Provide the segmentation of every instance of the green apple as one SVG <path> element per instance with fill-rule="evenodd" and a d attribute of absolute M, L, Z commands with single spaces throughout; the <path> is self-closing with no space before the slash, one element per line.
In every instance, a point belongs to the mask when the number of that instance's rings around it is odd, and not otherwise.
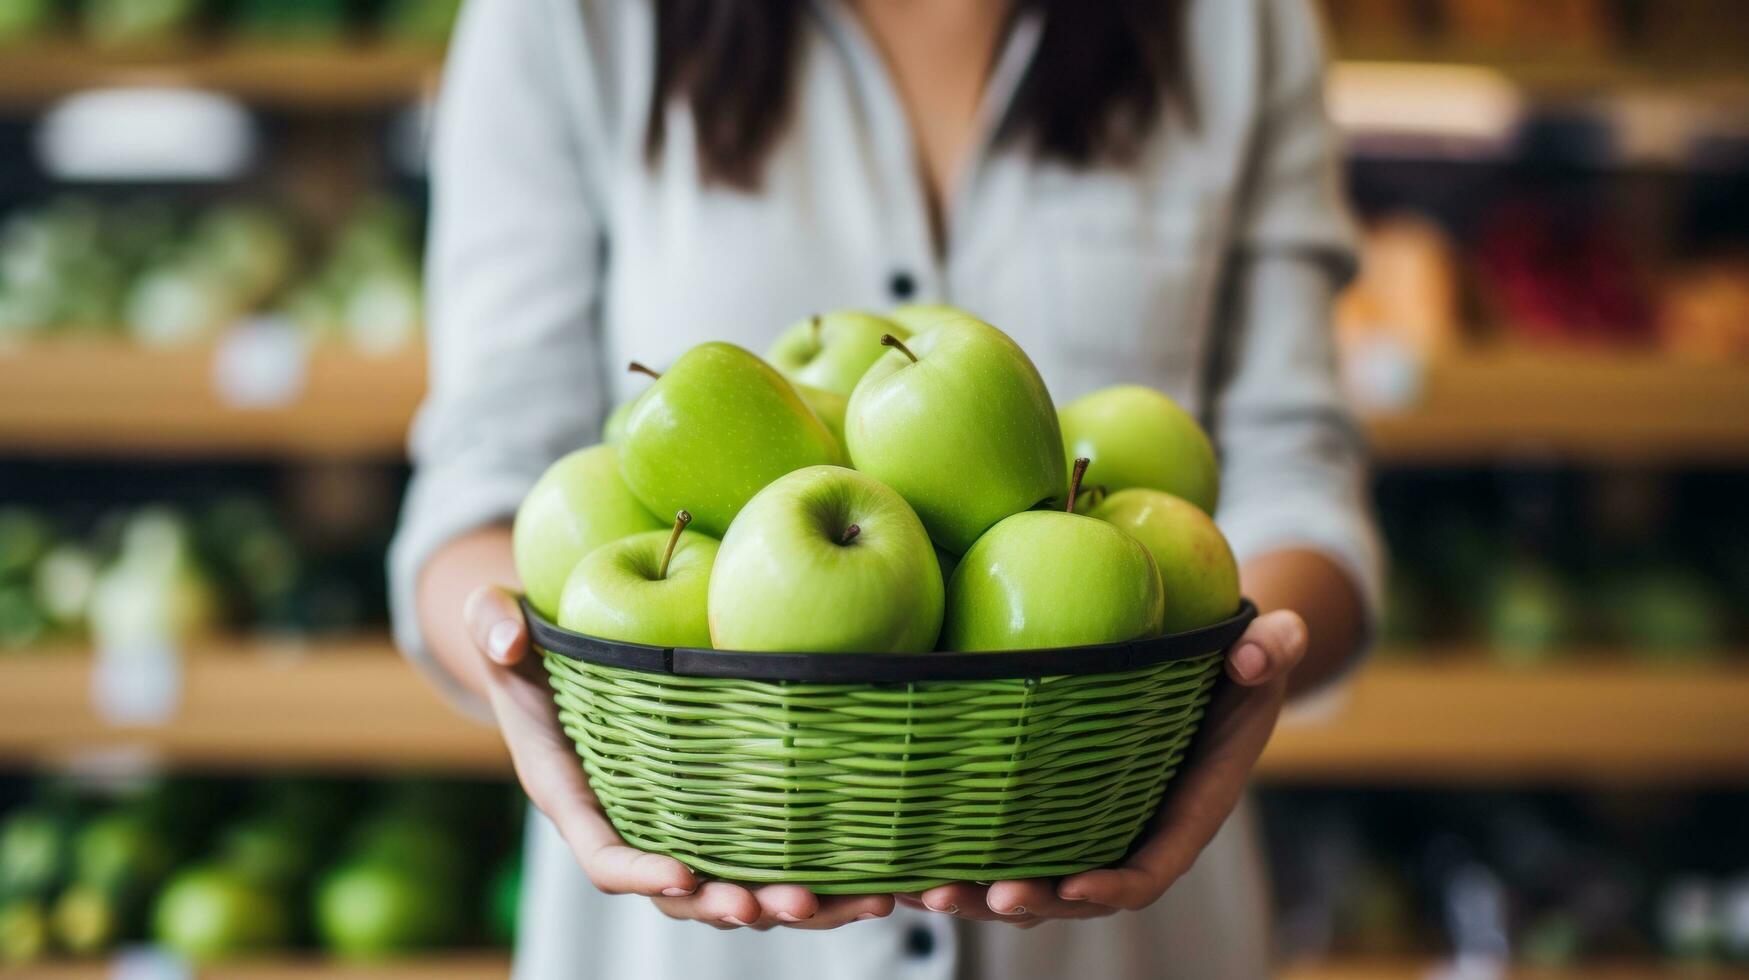
<path fill-rule="evenodd" d="M 618 444 L 623 438 L 626 422 L 638 402 L 648 390 L 637 395 L 615 407 L 604 422 L 601 442 L 611 445 Z M 644 374 L 653 379 L 659 379 L 660 373 L 636 361 L 628 363 L 628 372 Z"/>
<path fill-rule="evenodd" d="M 1219 471 L 1213 447 L 1198 421 L 1164 394 L 1142 386 L 1122 385 L 1093 392 L 1064 406 L 1059 415 L 1067 460 L 1085 456 L 1092 461 L 1085 481 L 1114 491 L 1130 487 L 1143 487 L 1175 494 L 1212 515 L 1219 498 Z"/>
<path fill-rule="evenodd" d="M 890 309 L 886 315 L 887 319 L 899 325 L 914 334 L 923 332 L 944 320 L 968 317 L 978 319 L 975 315 L 961 308 L 944 304 L 906 304 Z"/>
<path fill-rule="evenodd" d="M 1165 599 L 1164 632 L 1171 633 L 1195 629 L 1223 620 L 1236 612 L 1240 602 L 1238 566 L 1227 541 L 1212 519 L 1194 504 L 1162 491 L 1129 487 L 1111 494 L 1093 509 L 1091 516 L 1115 525 L 1140 541 L 1153 557 L 1161 576 Z"/>
<path fill-rule="evenodd" d="M 582 558 L 566 581 L 557 620 L 561 627 L 601 638 L 666 647 L 710 647 L 711 641 L 707 615 L 707 594 L 719 542 L 704 535 L 684 530 L 692 517 L 681 510 L 671 531 L 646 532 L 604 545 Z"/>
<path fill-rule="evenodd" d="M 620 477 L 619 452 L 614 446 L 601 445 L 572 452 L 552 464 L 527 494 L 517 512 L 513 527 L 513 557 L 519 578 L 531 604 L 549 619 L 557 613 L 561 590 L 572 569 L 582 557 L 605 543 L 642 532 L 661 529 L 664 525 L 635 498 Z"/>
<path fill-rule="evenodd" d="M 887 351 L 881 344 L 881 336 L 890 334 L 903 339 L 910 334 L 904 327 L 876 314 L 858 311 L 843 311 L 824 315 L 816 314 L 792 326 L 781 335 L 768 354 L 770 363 L 797 385 L 806 385 L 848 397 L 867 368 Z"/>
<path fill-rule="evenodd" d="M 463 923 L 463 905 L 455 883 L 435 879 L 417 867 L 367 857 L 356 860 L 328 873 L 314 894 L 314 925 L 325 947 L 346 959 L 374 959 L 454 940 Z"/>
<path fill-rule="evenodd" d="M 153 918 L 155 938 L 160 945 L 191 960 L 206 961 L 282 945 L 290 936 L 288 913 L 281 901 L 265 886 L 240 873 L 212 865 L 193 867 L 178 874 L 157 898 Z"/>
<path fill-rule="evenodd" d="M 851 397 L 846 419 L 847 448 L 855 466 L 896 490 L 916 511 L 936 544 L 956 554 L 964 552 L 984 531 L 1007 516 L 1061 496 L 1065 483 L 1065 463 L 1057 417 L 1042 378 L 1020 347 L 995 327 L 971 317 L 947 317 L 907 342 L 888 336 L 889 351 L 869 369 Z"/>
<path fill-rule="evenodd" d="M 844 435 L 844 424 L 848 403 L 848 398 L 835 392 L 798 383 L 794 387 L 803 400 L 826 425 L 842 447 Z"/>
<path fill-rule="evenodd" d="M 900 495 L 869 476 L 839 466 L 815 466 L 789 473 L 764 489 L 747 505 L 724 538 L 709 589 L 710 634 L 715 647 L 734 650 L 820 652 L 922 652 L 934 649 L 943 613 L 943 586 L 934 550 L 922 523 Z"/>
<path fill-rule="evenodd" d="M 621 452 L 621 471 L 632 492 L 654 513 L 691 512 L 698 530 L 719 539 L 741 508 L 760 490 L 779 476 L 807 466 L 842 462 L 842 450 L 829 429 L 780 373 L 748 351 L 723 342 L 700 344 L 683 355 L 642 396 L 628 418 Z"/>
<path fill-rule="evenodd" d="M 1062 511 L 1026 511 L 1006 518 L 987 531 L 962 558 L 949 584 L 942 638 L 946 651 L 981 651 L 1086 646 L 1159 636 L 1165 611 L 1162 581 L 1152 556 L 1139 541 L 1109 523 L 1072 512 L 1072 507 Z M 1080 459 L 1070 492 L 1071 504 L 1086 460 Z"/>

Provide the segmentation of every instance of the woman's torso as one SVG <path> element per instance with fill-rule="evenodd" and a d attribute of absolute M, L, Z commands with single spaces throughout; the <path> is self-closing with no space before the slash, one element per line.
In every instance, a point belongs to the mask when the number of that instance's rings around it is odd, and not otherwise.
<path fill-rule="evenodd" d="M 933 247 L 926 198 L 900 100 L 872 44 L 845 5 L 825 0 L 810 5 L 792 123 L 767 163 L 759 197 L 701 184 L 686 110 L 670 108 L 665 152 L 647 166 L 642 135 L 651 84 L 652 26 L 648 4 L 604 1 L 565 6 L 587 44 L 570 78 L 593 95 L 587 147 L 606 239 L 598 326 L 607 383 L 616 401 L 632 396 L 646 382 L 617 369 L 632 359 L 664 365 L 698 342 L 726 339 L 762 353 L 788 324 L 815 311 L 940 301 L 966 307 L 1008 332 L 1032 355 L 1059 402 L 1125 380 L 1149 384 L 1203 412 L 1216 301 L 1242 169 L 1256 119 L 1260 16 L 1252 4 L 1218 0 L 1189 3 L 1188 52 L 1201 118 L 1194 132 L 1169 118 L 1135 166 L 1076 172 L 988 142 L 989 129 L 1027 66 L 1038 26 L 1023 18 L 1002 46 L 984 104 L 985 128 L 945 211 L 946 254 Z M 1266 975 L 1266 891 L 1243 807 L 1187 877 L 1153 908 L 1092 922 L 1048 924 L 1028 932 L 902 909 L 891 918 L 826 933 L 720 931 L 667 920 L 645 902 L 604 897 L 590 887 L 544 820 L 533 818 L 517 976 L 523 980 L 642 977 L 694 980 L 858 980 L 894 977 L 1254 978 Z"/>

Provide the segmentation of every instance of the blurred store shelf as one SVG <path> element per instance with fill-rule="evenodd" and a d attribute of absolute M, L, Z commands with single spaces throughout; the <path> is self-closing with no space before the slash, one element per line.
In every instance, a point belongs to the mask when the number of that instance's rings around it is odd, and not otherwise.
<path fill-rule="evenodd" d="M 1749 780 L 1749 667 L 1662 668 L 1631 664 L 1598 652 L 1568 665 L 1513 669 L 1492 665 L 1473 653 L 1456 652 L 1428 661 L 1379 660 L 1318 717 L 1294 719 L 1279 732 L 1261 764 L 1260 775 L 1272 783 L 1497 783 L 1718 784 Z M 0 659 L 0 764 L 52 767 L 161 762 L 195 768 L 379 770 L 428 769 L 494 774 L 507 773 L 505 752 L 492 730 L 458 718 L 379 638 L 305 646 L 290 642 L 254 641 L 207 645 L 189 655 L 175 712 L 167 723 L 114 726 L 95 706 L 92 658 L 74 650 L 10 654 Z"/>
<path fill-rule="evenodd" d="M 385 356 L 365 356 L 337 346 L 319 347 L 309 352 L 268 350 L 265 365 L 250 351 L 231 346 L 151 351 L 113 342 L 39 342 L 14 349 L 0 349 L 0 452 L 43 454 L 205 455 L 398 458 L 403 454 L 407 428 L 424 390 L 424 352 L 417 348 Z"/>
<path fill-rule="evenodd" d="M 302 457 L 398 457 L 424 387 L 424 353 L 416 348 L 383 357 L 360 355 L 342 347 L 318 347 L 284 377 L 227 379 L 221 347 L 157 351 L 94 341 L 33 344 L 0 352 L 0 451 L 34 454 L 224 455 Z M 1749 461 L 1749 363 L 1690 361 L 1645 353 L 1485 350 L 1445 355 L 1424 363 L 1401 358 L 1386 381 L 1367 380 L 1359 398 L 1375 457 L 1384 464 L 1449 464 L 1499 460 L 1559 458 L 1587 462 L 1700 463 Z"/>
<path fill-rule="evenodd" d="M 119 976 L 176 976 L 194 980 L 361 980 L 485 980 L 509 975 L 509 955 L 495 952 L 461 952 L 409 959 L 353 963 L 317 957 L 228 962 L 186 973 L 124 972 L 108 961 L 33 964 L 17 975 L 42 980 L 107 980 Z M 14 975 L 0 967 L 0 976 Z"/>
<path fill-rule="evenodd" d="M 1483 976 L 1506 980 L 1664 980 L 1741 980 L 1749 975 L 1749 970 L 1691 962 L 1613 961 L 1583 963 L 1565 967 L 1516 967 L 1495 971 L 1479 964 L 1469 972 L 1458 971 L 1448 962 L 1408 960 L 1378 960 L 1336 958 L 1323 962 L 1299 965 L 1282 970 L 1277 980 L 1430 980 L 1437 977 Z"/>
<path fill-rule="evenodd" d="M 1680 667 L 1633 663 L 1610 651 L 1574 651 L 1563 663 L 1519 668 L 1497 666 L 1480 651 L 1452 651 L 1408 662 L 1382 656 L 1322 710 L 1293 719 L 1279 730 L 1261 764 L 1261 776 L 1275 783 L 1435 784 L 1558 783 L 1626 785 L 1734 783 L 1749 775 L 1749 666 Z"/>
<path fill-rule="evenodd" d="M 1488 350 L 1440 356 L 1422 365 L 1405 362 L 1400 374 L 1382 385 L 1389 393 L 1372 397 L 1360 392 L 1375 457 L 1390 463 L 1460 463 L 1484 459 L 1557 457 L 1592 462 L 1738 462 L 1749 458 L 1749 362 L 1683 360 L 1648 353 Z"/>
<path fill-rule="evenodd" d="M 213 48 L 191 45 L 177 50 L 137 54 L 100 52 L 74 43 L 47 43 L 9 51 L 0 60 L 0 107 L 29 108 L 85 89 L 123 86 L 178 86 L 220 91 L 263 106 L 320 110 L 383 107 L 416 99 L 433 87 L 441 54 L 432 50 L 379 45 L 273 46 L 221 45 Z"/>
<path fill-rule="evenodd" d="M 114 725 L 104 717 L 94 696 L 98 681 L 91 657 L 76 649 L 35 651 L 0 656 L 0 762 L 31 766 L 97 769 L 158 764 L 220 770 L 316 769 L 351 772 L 422 770 L 507 774 L 508 758 L 494 729 L 460 718 L 431 686 L 421 681 L 381 637 L 307 645 L 292 641 L 254 640 L 210 643 L 187 654 L 173 715 L 167 723 Z"/>

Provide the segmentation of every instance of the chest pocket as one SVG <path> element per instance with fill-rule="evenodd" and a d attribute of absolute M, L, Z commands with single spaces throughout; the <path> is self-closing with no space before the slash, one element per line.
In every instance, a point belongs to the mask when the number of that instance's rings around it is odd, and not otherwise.
<path fill-rule="evenodd" d="M 1111 209 L 1075 209 L 1059 206 L 1045 215 L 1042 281 L 1057 356 L 1079 373 L 1149 382 L 1180 391 L 1193 386 L 1201 368 L 1220 261 L 1209 223 L 1196 205 L 1180 203 L 1168 211 L 1123 214 Z"/>

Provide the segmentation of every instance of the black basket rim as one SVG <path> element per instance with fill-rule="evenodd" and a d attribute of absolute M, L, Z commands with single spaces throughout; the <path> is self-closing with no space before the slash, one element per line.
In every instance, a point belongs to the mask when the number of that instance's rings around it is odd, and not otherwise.
<path fill-rule="evenodd" d="M 1229 649 L 1257 615 L 1256 605 L 1244 598 L 1235 615 L 1205 627 L 1153 638 L 1082 647 L 964 653 L 791 653 L 727 651 L 691 648 L 670 648 L 608 640 L 565 629 L 547 620 L 523 598 L 521 603 L 534 645 L 550 654 L 577 661 L 656 674 L 706 678 L 829 683 L 899 683 L 923 681 L 983 680 L 1118 673 L 1175 661 L 1189 660 Z"/>

